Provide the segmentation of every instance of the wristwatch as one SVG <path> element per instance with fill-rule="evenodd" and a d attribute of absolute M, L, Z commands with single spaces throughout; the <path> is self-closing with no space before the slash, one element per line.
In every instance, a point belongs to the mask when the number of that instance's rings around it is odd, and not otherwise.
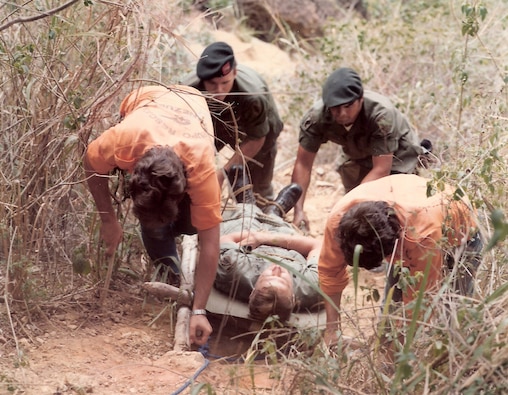
<path fill-rule="evenodd" d="M 205 309 L 194 309 L 196 310 L 192 310 L 192 315 L 206 315 L 207 313 Z"/>

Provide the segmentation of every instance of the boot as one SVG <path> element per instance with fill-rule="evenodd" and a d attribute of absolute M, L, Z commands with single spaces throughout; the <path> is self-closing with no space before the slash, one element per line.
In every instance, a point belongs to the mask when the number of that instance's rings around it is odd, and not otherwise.
<path fill-rule="evenodd" d="M 420 146 L 424 148 L 425 152 L 424 152 L 425 154 L 431 152 L 433 148 L 432 143 L 431 141 L 427 139 L 423 139 L 420 143 Z"/>
<path fill-rule="evenodd" d="M 268 205 L 263 208 L 263 212 L 266 214 L 272 214 L 277 216 L 282 217 L 288 213 L 294 206 L 299 199 L 302 194 L 302 190 L 301 185 L 294 183 L 288 185 L 281 190 L 276 198 L 273 203 Z"/>
<path fill-rule="evenodd" d="M 234 165 L 227 172 L 229 181 L 238 203 L 256 204 L 256 200 L 254 196 L 252 187 L 252 183 L 249 176 L 247 172 L 242 165 Z"/>
<path fill-rule="evenodd" d="M 420 143 L 420 147 L 421 146 L 423 150 L 423 154 L 419 155 L 418 157 L 419 163 L 419 167 L 426 169 L 430 168 L 431 166 L 432 165 L 436 163 L 436 157 L 433 155 L 431 155 L 433 148 L 432 143 L 431 141 L 427 139 L 423 139 Z"/>

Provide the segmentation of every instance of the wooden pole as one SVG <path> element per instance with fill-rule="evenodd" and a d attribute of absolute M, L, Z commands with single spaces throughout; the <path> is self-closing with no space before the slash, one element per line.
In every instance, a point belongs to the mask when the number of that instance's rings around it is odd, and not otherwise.
<path fill-rule="evenodd" d="M 192 292 L 184 292 L 179 288 L 172 285 L 160 282 L 145 282 L 142 286 L 142 288 L 151 294 L 161 298 L 169 298 L 173 301 L 177 302 L 178 306 L 183 305 L 191 306 L 193 296 Z"/>
<path fill-rule="evenodd" d="M 192 295 L 194 287 L 194 278 L 196 262 L 198 251 L 198 246 L 197 235 L 184 235 L 182 242 L 181 271 L 181 279 L 180 292 L 183 294 Z M 190 350 L 189 328 L 189 324 L 192 306 L 185 305 L 181 305 L 177 312 L 177 321 L 175 327 L 175 340 L 174 351 L 186 351 Z"/>

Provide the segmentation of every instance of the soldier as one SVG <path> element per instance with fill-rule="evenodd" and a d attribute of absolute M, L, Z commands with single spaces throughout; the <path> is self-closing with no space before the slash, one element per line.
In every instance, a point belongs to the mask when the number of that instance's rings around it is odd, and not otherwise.
<path fill-rule="evenodd" d="M 208 103 L 213 119 L 215 135 L 215 146 L 219 152 L 226 144 L 236 151 L 218 174 L 220 185 L 224 181 L 224 177 L 233 165 L 240 165 L 246 160 L 247 170 L 254 187 L 254 191 L 267 199 L 273 199 L 273 191 L 272 182 L 275 159 L 277 152 L 277 139 L 283 128 L 283 123 L 280 117 L 274 100 L 264 79 L 255 71 L 244 65 L 237 65 L 232 48 L 226 42 L 216 42 L 205 48 L 197 64 L 196 73 L 186 78 L 184 83 L 209 94 Z"/>
<path fill-rule="evenodd" d="M 303 194 L 294 208 L 294 224 L 304 230 L 309 232 L 309 222 L 304 210 L 305 197 L 310 181 L 312 166 L 321 144 L 331 141 L 341 146 L 344 154 L 338 170 L 346 192 L 363 183 L 381 178 L 390 174 L 415 172 L 418 163 L 418 157 L 426 152 L 419 143 L 415 132 L 401 112 L 383 95 L 369 91 L 364 91 L 361 79 L 355 71 L 349 68 L 339 68 L 330 75 L 323 86 L 322 98 L 306 113 L 300 125 L 299 146 L 291 181 L 302 186 Z"/>

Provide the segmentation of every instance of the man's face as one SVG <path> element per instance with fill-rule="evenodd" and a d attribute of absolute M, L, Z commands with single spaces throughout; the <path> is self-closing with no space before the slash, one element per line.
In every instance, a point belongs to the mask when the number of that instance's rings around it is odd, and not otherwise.
<path fill-rule="evenodd" d="M 276 265 L 272 265 L 261 273 L 255 285 L 255 289 L 271 288 L 275 290 L 277 294 L 279 299 L 286 299 L 291 300 L 293 296 L 293 282 L 291 274 L 284 268 L 280 266 Z"/>
<path fill-rule="evenodd" d="M 350 103 L 338 106 L 332 107 L 329 109 L 331 113 L 334 120 L 339 124 L 345 126 L 349 126 L 353 124 L 358 116 L 362 108 L 363 102 L 363 97 Z"/>
<path fill-rule="evenodd" d="M 231 92 L 237 73 L 236 67 L 231 72 L 226 75 L 222 77 L 218 77 L 208 80 L 203 81 L 205 89 L 208 93 L 213 94 L 215 99 L 222 101 L 226 98 L 226 96 Z"/>

